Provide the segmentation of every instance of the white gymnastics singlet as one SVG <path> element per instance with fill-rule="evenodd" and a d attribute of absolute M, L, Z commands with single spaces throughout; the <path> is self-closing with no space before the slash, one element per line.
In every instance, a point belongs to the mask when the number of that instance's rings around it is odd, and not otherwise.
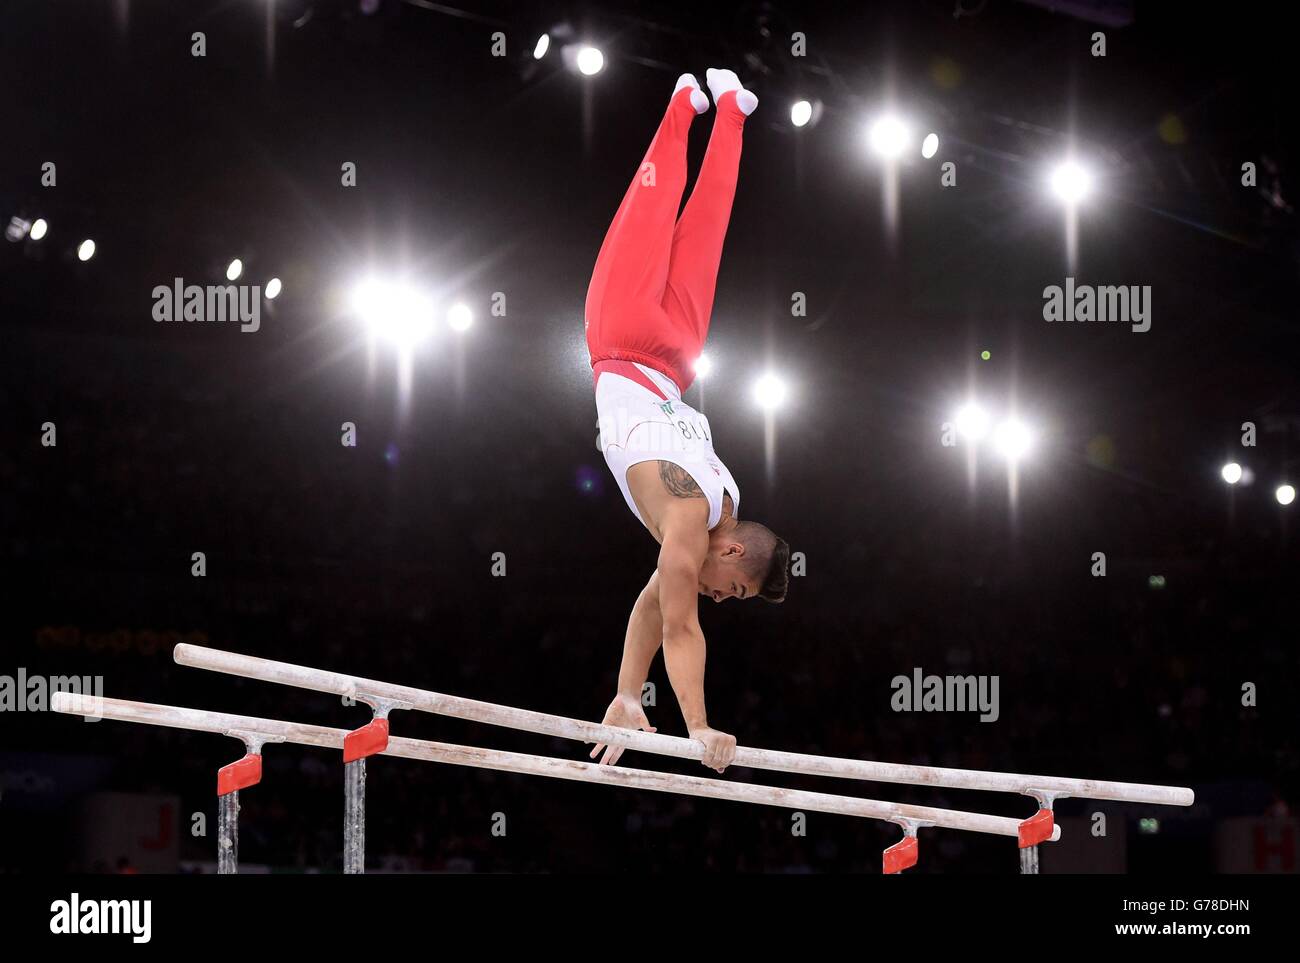
<path fill-rule="evenodd" d="M 632 465 L 656 459 L 678 465 L 692 477 L 705 497 L 709 506 L 708 529 L 713 529 L 721 520 L 724 494 L 731 495 L 733 516 L 738 518 L 739 490 L 730 472 L 713 451 L 708 418 L 682 401 L 680 391 L 671 379 L 654 368 L 628 361 L 609 360 L 596 363 L 594 370 L 596 399 L 602 452 L 630 510 L 644 524 L 628 486 L 626 474 Z"/>

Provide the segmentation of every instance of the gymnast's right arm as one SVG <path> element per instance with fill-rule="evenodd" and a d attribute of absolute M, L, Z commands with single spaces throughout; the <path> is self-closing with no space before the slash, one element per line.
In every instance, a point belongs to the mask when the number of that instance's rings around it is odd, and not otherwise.
<path fill-rule="evenodd" d="M 704 682 L 706 643 L 698 619 L 699 573 L 707 553 L 709 542 L 708 530 L 684 511 L 666 525 L 657 568 L 665 664 L 691 738 L 704 744 L 703 764 L 721 773 L 734 760 L 736 746 L 735 737 L 709 727 L 705 709 Z"/>

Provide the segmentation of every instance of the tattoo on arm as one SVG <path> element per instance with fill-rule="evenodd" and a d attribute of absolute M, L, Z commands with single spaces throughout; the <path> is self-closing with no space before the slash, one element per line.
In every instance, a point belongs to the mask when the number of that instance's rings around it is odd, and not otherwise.
<path fill-rule="evenodd" d="M 684 498 L 701 498 L 705 497 L 703 493 L 691 475 L 678 465 L 664 461 L 658 461 L 660 478 L 669 494 L 675 497 Z"/>

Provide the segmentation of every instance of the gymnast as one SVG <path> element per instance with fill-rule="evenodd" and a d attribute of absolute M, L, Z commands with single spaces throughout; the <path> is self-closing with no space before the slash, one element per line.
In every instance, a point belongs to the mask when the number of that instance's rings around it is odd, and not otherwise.
<path fill-rule="evenodd" d="M 691 738 L 704 744 L 703 764 L 721 773 L 734 759 L 737 738 L 709 726 L 704 693 L 706 645 L 697 614 L 697 594 L 715 600 L 760 598 L 781 603 L 787 591 L 788 544 L 762 524 L 738 518 L 739 490 L 731 474 L 715 453 L 708 419 L 683 401 L 707 335 L 720 260 L 737 181 L 744 122 L 758 104 L 733 71 L 709 69 L 705 78 L 718 112 L 692 196 L 677 217 L 686 180 L 687 136 L 692 119 L 709 108 L 709 100 L 691 73 L 680 76 L 665 115 L 601 245 L 588 290 L 585 309 L 586 337 L 592 363 L 602 451 L 630 510 L 660 545 L 657 566 L 633 606 L 627 627 L 617 692 L 604 717 L 604 724 L 654 732 L 641 705 L 641 694 L 652 660 L 662 643 L 666 668 Z M 616 764 L 624 749 L 598 743 L 590 754 L 606 766 Z"/>

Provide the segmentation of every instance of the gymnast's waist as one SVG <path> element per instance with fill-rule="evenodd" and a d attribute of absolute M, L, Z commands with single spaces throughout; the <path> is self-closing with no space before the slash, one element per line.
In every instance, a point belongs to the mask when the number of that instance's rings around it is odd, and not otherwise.
<path fill-rule="evenodd" d="M 645 389 L 662 400 L 680 402 L 682 392 L 673 376 L 664 370 L 662 363 L 655 363 L 636 357 L 627 357 L 601 359 L 592 363 L 594 385 L 598 386 L 603 375 L 616 375 Z M 623 355 L 631 355 L 631 352 L 622 352 Z"/>

